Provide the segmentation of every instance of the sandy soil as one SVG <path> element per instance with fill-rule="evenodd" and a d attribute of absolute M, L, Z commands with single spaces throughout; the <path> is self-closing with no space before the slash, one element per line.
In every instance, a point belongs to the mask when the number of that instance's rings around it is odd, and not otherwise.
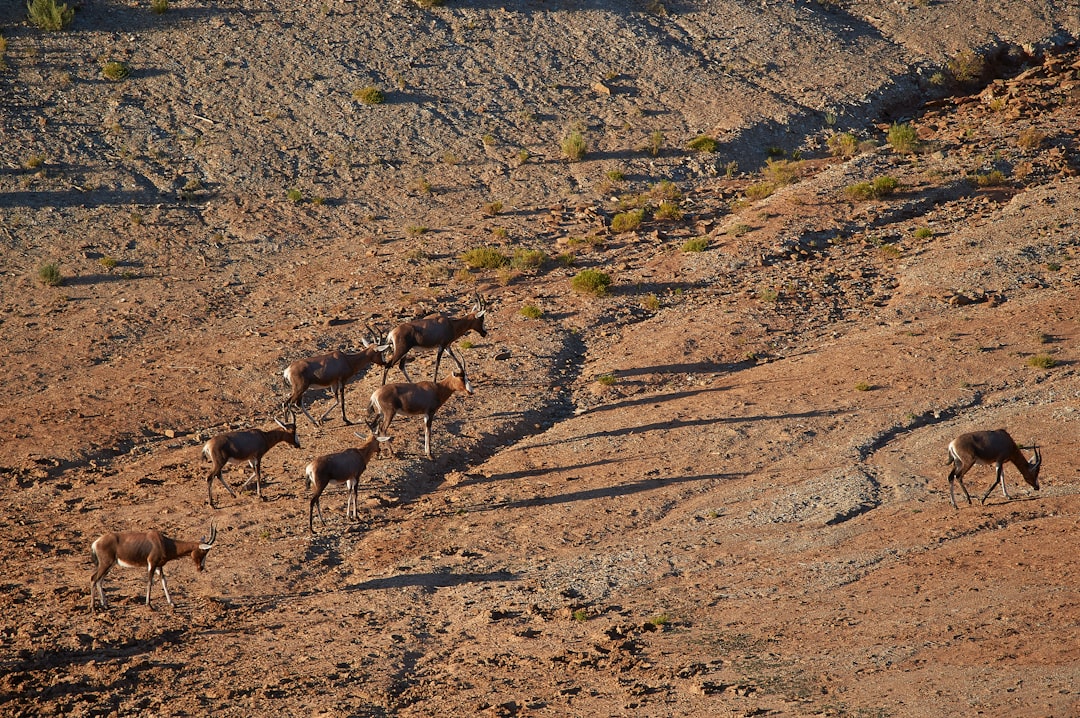
<path fill-rule="evenodd" d="M 8 376 L 0 428 L 3 557 L 0 704 L 8 715 L 214 715 L 1068 716 L 1080 713 L 1080 567 L 1071 549 L 1080 515 L 1076 453 L 1080 206 L 1080 66 L 1073 9 L 1052 3 L 911 3 L 649 3 L 623 10 L 606 3 L 468 3 L 424 11 L 410 3 L 284 9 L 271 2 L 211 8 L 178 1 L 161 17 L 139 5 L 84 3 L 71 30 L 45 35 L 23 23 L 20 9 L 0 11 L 3 27 L 0 360 Z M 476 291 L 488 299 L 487 333 L 457 343 L 476 393 L 452 398 L 434 419 L 434 459 L 423 458 L 420 420 L 395 419 L 392 448 L 363 474 L 359 521 L 347 521 L 342 488 L 323 495 L 325 524 L 308 533 L 307 462 L 360 441 L 335 411 L 318 427 L 299 417 L 300 450 L 278 445 L 265 456 L 263 498 L 216 489 L 217 510 L 207 506 L 202 442 L 228 428 L 272 427 L 286 393 L 280 372 L 294 359 L 359 345 L 367 330 L 438 312 L 465 313 Z M 105 581 L 110 607 L 90 614 L 90 541 L 106 531 L 155 528 L 179 539 L 205 537 L 213 521 L 219 533 L 201 574 L 185 559 L 167 566 L 174 609 L 155 585 L 152 606 L 144 606 L 145 573 L 115 568 Z M 1006 466 L 1009 496 L 980 499 L 994 472 L 978 466 L 967 477 L 975 504 L 949 504 L 945 446 L 960 432 L 1003 427 L 1044 456 L 1038 493 Z M 1010 59 L 999 79 L 943 89 L 929 80 L 952 54 L 997 40 Z M 664 179 L 674 182 L 683 216 L 616 235 L 612 217 L 635 202 L 658 207 Z M 381 375 L 372 370 L 347 386 L 348 417 L 358 422 Z M 467 269 L 462 253 L 485 245 L 519 261 L 512 269 Z M 828 156 L 825 139 L 841 129 L 878 144 L 846 159 Z M 909 119 L 923 143 L 914 154 L 893 151 L 885 135 L 896 119 Z M 796 177 L 764 199 L 746 198 L 780 170 L 761 164 L 767 146 Z M 887 175 L 900 189 L 879 200 L 851 200 L 847 187 Z M 606 297 L 574 292 L 572 278 L 586 268 L 613 278 Z M 558 140 L 574 126 L 591 142 L 584 162 L 565 162 Z M 350 93 L 370 83 L 388 91 L 385 105 L 363 106 Z M 99 75 L 105 59 L 128 61 L 132 76 L 114 84 Z M 687 152 L 685 142 L 703 131 L 721 140 L 717 154 Z M 429 378 L 434 353 L 416 352 L 409 374 Z M 37 268 L 56 261 L 64 281 L 47 287 Z M 328 391 L 310 392 L 316 417 L 331 405 Z M 666 135 L 657 156 L 641 148 L 656 130 Z M 531 267 L 520 251 L 542 251 L 547 259 Z"/>

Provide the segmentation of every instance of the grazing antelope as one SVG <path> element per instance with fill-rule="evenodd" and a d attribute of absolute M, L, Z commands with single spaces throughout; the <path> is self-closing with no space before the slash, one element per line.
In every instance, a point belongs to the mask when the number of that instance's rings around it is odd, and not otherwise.
<path fill-rule="evenodd" d="M 406 415 L 424 415 L 425 455 L 431 460 L 430 442 L 431 426 L 435 412 L 457 391 L 464 391 L 471 395 L 473 391 L 462 362 L 461 372 L 456 372 L 438 382 L 400 383 L 383 385 L 372 393 L 369 409 L 369 427 L 380 436 L 385 436 L 395 415 L 399 411 Z"/>
<path fill-rule="evenodd" d="M 482 337 L 486 337 L 487 333 L 484 327 L 484 318 L 486 314 L 486 303 L 478 293 L 471 311 L 464 316 L 455 318 L 443 316 L 429 317 L 400 324 L 389 333 L 386 342 L 392 350 L 390 358 L 385 362 L 382 383 L 385 385 L 389 370 L 396 363 L 408 382 L 412 382 L 405 369 L 405 356 L 413 347 L 430 348 L 437 348 L 433 379 L 437 380 L 440 361 L 444 350 L 457 364 L 460 371 L 464 372 L 463 363 L 453 351 L 451 344 L 470 331 L 475 331 Z"/>
<path fill-rule="evenodd" d="M 234 498 L 236 494 L 222 476 L 222 469 L 228 463 L 241 464 L 247 462 L 254 470 L 253 474 L 243 483 L 241 490 L 255 478 L 257 495 L 261 498 L 261 458 L 276 444 L 286 442 L 296 448 L 301 448 L 297 437 L 295 419 L 286 425 L 275 419 L 280 428 L 266 431 L 257 429 L 233 431 L 217 435 L 208 440 L 203 448 L 203 458 L 212 461 L 212 467 L 207 476 L 208 495 L 210 506 L 215 509 L 212 492 L 213 480 L 216 476 Z"/>
<path fill-rule="evenodd" d="M 282 406 L 287 413 L 298 408 L 316 426 L 322 423 L 335 407 L 340 406 L 343 420 L 346 425 L 353 423 L 347 419 L 345 405 L 345 385 L 347 381 L 373 364 L 384 365 L 383 352 L 389 347 L 385 345 L 375 345 L 366 338 L 362 338 L 364 350 L 355 354 L 337 351 L 292 362 L 284 372 L 284 378 L 291 388 L 291 395 Z M 335 402 L 316 423 L 303 404 L 303 395 L 310 387 L 331 389 Z"/>
<path fill-rule="evenodd" d="M 1041 464 L 1041 457 L 1038 447 L 1034 447 L 1034 455 L 1030 463 L 1009 434 L 1003 429 L 991 431 L 981 431 L 962 434 L 948 445 L 948 453 L 953 466 L 948 478 L 952 505 L 957 508 L 954 493 L 954 479 L 958 481 L 970 506 L 972 502 L 962 478 L 975 463 L 987 465 L 996 464 L 996 478 L 981 499 L 983 504 L 996 485 L 1000 484 L 1004 497 L 1008 499 L 1003 470 L 1003 463 L 1011 462 L 1020 472 L 1026 482 L 1036 491 L 1040 488 L 1038 477 Z"/>
<path fill-rule="evenodd" d="M 103 534 L 91 544 L 92 557 L 96 567 L 92 577 L 90 597 L 91 614 L 95 608 L 95 588 L 98 594 L 102 608 L 108 608 L 101 582 L 104 577 L 115 564 L 128 568 L 148 567 L 148 583 L 146 595 L 146 605 L 150 606 L 150 598 L 155 573 L 159 574 L 166 599 L 170 606 L 176 607 L 169 594 L 163 567 L 168 562 L 190 555 L 198 571 L 203 571 L 206 557 L 216 539 L 216 527 L 211 523 L 210 537 L 196 542 L 170 539 L 158 531 L 113 533 Z"/>
<path fill-rule="evenodd" d="M 370 462 L 372 455 L 378 451 L 380 443 L 386 441 L 390 438 L 371 434 L 361 446 L 318 457 L 308 464 L 304 472 L 313 490 L 309 506 L 309 532 L 314 533 L 313 524 L 313 514 L 317 510 L 324 527 L 325 523 L 321 509 L 320 497 L 327 486 L 345 485 L 348 493 L 347 506 L 347 519 L 358 519 L 357 499 L 359 478 Z M 355 436 L 364 439 L 358 432 Z"/>

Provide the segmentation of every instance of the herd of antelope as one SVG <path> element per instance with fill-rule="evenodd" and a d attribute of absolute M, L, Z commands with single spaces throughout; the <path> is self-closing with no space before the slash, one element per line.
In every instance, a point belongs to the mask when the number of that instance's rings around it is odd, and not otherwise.
<path fill-rule="evenodd" d="M 473 393 L 463 359 L 454 352 L 452 343 L 473 331 L 486 338 L 484 323 L 487 310 L 485 300 L 477 294 L 472 310 L 460 317 L 434 316 L 402 323 L 387 334 L 384 341 L 378 342 L 379 333 L 368 327 L 373 336 L 363 338 L 364 350 L 355 354 L 337 351 L 292 362 L 282 374 L 291 391 L 282 405 L 285 421 L 275 420 L 277 428 L 267 430 L 253 429 L 224 432 L 209 439 L 202 448 L 203 457 L 212 463 L 206 478 L 208 502 L 214 508 L 213 484 L 215 477 L 234 498 L 237 494 L 221 474 L 227 464 L 248 464 L 253 472 L 241 486 L 241 491 L 254 479 L 257 494 L 261 499 L 261 459 L 270 449 L 282 442 L 300 449 L 296 423 L 297 409 L 317 427 L 340 405 L 343 423 L 350 425 L 345 406 L 345 384 L 375 364 L 384 367 L 381 384 L 371 395 L 368 408 L 369 433 L 360 445 L 314 458 L 305 468 L 305 477 L 312 490 L 309 506 L 309 532 L 314 533 L 314 516 L 316 512 L 325 527 L 319 498 L 328 486 L 345 486 L 347 493 L 346 518 L 358 519 L 357 498 L 360 477 L 379 448 L 391 438 L 387 432 L 396 414 L 423 417 L 425 457 L 432 459 L 431 428 L 435 413 L 457 392 Z M 190 555 L 198 571 L 203 571 L 206 555 L 217 538 L 213 521 L 209 538 L 194 542 L 170 539 L 157 531 L 103 534 L 92 543 L 91 552 L 95 567 L 91 582 L 90 609 L 96 609 L 95 593 L 103 609 L 107 604 L 101 582 L 112 566 L 144 567 L 148 572 L 146 602 L 149 606 L 155 573 L 160 578 L 167 602 L 172 606 L 163 569 L 167 562 Z M 406 355 L 414 348 L 436 349 L 434 380 L 413 382 L 405 369 Z M 335 403 L 316 421 L 302 402 L 309 388 L 330 388 Z M 454 360 L 458 369 L 440 381 L 437 372 L 444 352 Z M 407 381 L 387 384 L 389 369 L 396 364 Z"/>
<path fill-rule="evenodd" d="M 473 393 L 463 361 L 453 350 L 452 343 L 473 331 L 486 338 L 484 323 L 486 304 L 478 295 L 471 311 L 462 317 L 435 316 L 402 323 L 387 334 L 383 343 L 377 343 L 378 332 L 368 327 L 373 336 L 363 338 L 364 351 L 354 354 L 337 351 L 292 362 L 283 373 L 291 391 L 282 406 L 287 424 L 275 419 L 278 429 L 231 431 L 214 436 L 203 445 L 203 456 L 213 465 L 206 477 L 209 505 L 215 509 L 212 488 L 215 477 L 233 497 L 237 495 L 221 475 L 226 463 L 248 464 L 253 471 L 240 490 L 255 480 L 257 496 L 261 497 L 261 461 L 266 452 L 281 442 L 300 449 L 296 423 L 297 409 L 317 427 L 339 405 L 343 422 L 350 426 L 345 407 L 345 384 L 375 364 L 383 367 L 382 383 L 371 395 L 368 408 L 369 433 L 358 446 L 316 457 L 305 468 L 305 477 L 312 490 L 309 505 L 309 532 L 314 533 L 315 513 L 325 527 L 320 498 L 327 487 L 345 486 L 347 494 L 346 519 L 358 519 L 357 499 L 359 479 L 382 444 L 390 439 L 387 433 L 396 413 L 423 417 L 425 457 L 431 458 L 431 426 L 435 414 L 455 392 Z M 196 542 L 173 540 L 156 531 L 103 534 L 92 543 L 91 552 L 95 567 L 91 582 L 90 609 L 95 611 L 95 591 L 103 609 L 107 605 L 101 581 L 114 564 L 148 569 L 146 600 L 148 606 L 155 574 L 160 578 L 167 602 L 172 606 L 163 570 L 165 563 L 190 555 L 198 571 L 204 568 L 205 559 L 217 536 L 213 521 L 209 537 Z M 957 509 L 953 482 L 958 482 L 970 506 L 972 501 L 962 478 L 975 464 L 996 465 L 995 479 L 981 498 L 983 504 L 997 485 L 1008 500 L 1003 464 L 1012 463 L 1031 487 L 1038 491 L 1041 455 L 1036 445 L 1030 462 L 1005 429 L 964 433 L 947 445 L 951 469 L 948 479 L 951 504 Z M 412 382 L 405 368 L 405 357 L 412 348 L 437 349 L 433 381 Z M 331 389 L 335 403 L 316 421 L 303 405 L 304 394 L 311 387 Z M 454 360 L 459 370 L 439 381 L 438 368 L 444 351 Z M 386 384 L 389 371 L 396 363 L 407 382 Z"/>

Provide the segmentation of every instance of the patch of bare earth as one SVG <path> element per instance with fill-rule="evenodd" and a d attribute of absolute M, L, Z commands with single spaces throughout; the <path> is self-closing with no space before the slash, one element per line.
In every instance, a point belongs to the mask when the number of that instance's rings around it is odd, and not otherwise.
<path fill-rule="evenodd" d="M 951 33 L 943 27 L 969 12 L 963 40 L 974 47 L 995 27 L 978 3 L 767 4 L 788 39 L 804 27 L 808 49 L 818 37 L 844 79 L 816 84 L 795 43 L 773 55 L 749 44 L 773 16 L 737 3 L 543 9 L 336 5 L 301 15 L 264 2 L 227 12 L 178 3 L 155 25 L 144 8 L 84 5 L 84 32 L 42 36 L 9 18 L 3 146 L 16 148 L 0 171 L 0 356 L 7 378 L 0 424 L 0 703 L 8 715 L 1075 715 L 1079 709 L 1076 447 L 1080 59 L 1069 45 L 972 92 L 908 108 L 922 145 L 913 154 L 888 148 L 885 103 L 877 93 L 911 56 L 940 57 Z M 286 394 L 280 371 L 294 358 L 358 345 L 368 323 L 386 327 L 433 311 L 466 312 L 473 291 L 490 301 L 487 337 L 469 335 L 460 350 L 477 392 L 452 398 L 434 419 L 434 461 L 423 457 L 419 419 L 393 422 L 393 450 L 363 474 L 359 522 L 345 519 L 345 495 L 335 488 L 322 496 L 326 525 L 309 534 L 304 465 L 359 440 L 335 411 L 321 427 L 300 416 L 301 449 L 274 447 L 264 461 L 264 500 L 218 488 L 207 507 L 202 442 L 228 427 L 271 427 Z M 90 543 L 102 531 L 157 527 L 172 537 L 206 536 L 212 519 L 219 528 L 205 573 L 169 564 L 174 608 L 142 605 L 146 576 L 115 568 L 106 580 L 110 608 L 89 614 Z M 993 471 L 976 467 L 967 478 L 976 503 L 949 504 L 945 447 L 959 432 L 1002 427 L 1043 452 L 1038 493 L 1006 466 L 1010 499 L 985 492 Z M 794 129 L 805 163 L 785 149 L 793 182 L 747 201 L 777 169 L 724 173 L 732 158 L 750 155 L 747 144 Z M 881 145 L 842 160 L 822 147 L 831 130 L 807 130 L 812 107 L 841 102 L 848 78 L 873 109 L 840 111 L 841 126 Z M 657 206 L 661 180 L 674 178 L 681 219 L 648 219 L 638 232 L 612 233 L 611 218 L 634 202 Z M 541 250 L 549 257 L 539 268 L 464 271 L 461 253 L 479 246 Z M 60 52 L 81 37 L 88 56 L 124 53 L 145 71 L 122 85 L 110 85 Z M 719 121 L 717 107 L 732 106 L 674 81 L 705 74 L 741 88 L 750 68 L 764 74 L 741 93 L 753 111 Z M 567 164 L 554 155 L 565 123 L 582 118 L 598 154 Z M 1015 42 L 1050 36 L 1054 8 L 1019 2 Z M 612 290 L 602 298 L 572 291 L 571 279 L 586 268 L 609 273 Z M 358 377 L 347 388 L 347 415 L 357 422 L 380 371 Z M 846 189 L 888 175 L 900 183 L 895 194 L 876 200 L 852 200 Z M 727 142 L 715 158 L 683 152 L 682 139 L 710 129 Z M 356 84 L 392 87 L 390 104 L 358 109 L 350 98 Z M 638 146 L 656 127 L 681 139 L 654 158 Z M 59 259 L 64 282 L 44 287 L 35 275 L 41 262 Z M 428 378 L 433 355 L 417 352 L 409 374 Z M 622 48 L 640 48 L 645 68 L 624 68 Z M 315 416 L 330 406 L 327 392 L 311 392 Z M 705 252 L 683 251 L 687 240 L 706 239 Z M 583 57 L 585 70 L 562 66 L 560 58 Z"/>

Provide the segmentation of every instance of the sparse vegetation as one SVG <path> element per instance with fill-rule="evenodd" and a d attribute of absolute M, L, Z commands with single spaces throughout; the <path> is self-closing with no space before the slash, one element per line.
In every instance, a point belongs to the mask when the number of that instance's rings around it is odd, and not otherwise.
<path fill-rule="evenodd" d="M 1020 148 L 1028 150 L 1034 150 L 1040 148 L 1047 136 L 1040 130 L 1034 127 L 1030 127 L 1021 131 L 1017 137 L 1017 144 Z"/>
<path fill-rule="evenodd" d="M 1002 171 L 996 169 L 985 173 L 978 173 L 973 175 L 972 178 L 975 184 L 980 187 L 988 187 L 999 186 L 1006 183 L 1006 177 Z"/>
<path fill-rule="evenodd" d="M 662 201 L 656 208 L 653 213 L 653 218 L 657 220 L 663 220 L 676 221 L 682 219 L 684 214 L 683 211 L 677 202 L 669 201 Z"/>
<path fill-rule="evenodd" d="M 542 317 L 543 313 L 541 309 L 532 304 L 528 304 L 521 307 L 518 314 L 528 319 L 538 319 Z"/>
<path fill-rule="evenodd" d="M 716 153 L 718 145 L 716 140 L 708 135 L 702 134 L 690 140 L 687 145 L 690 150 L 703 153 Z"/>
<path fill-rule="evenodd" d="M 573 611 L 571 615 L 574 621 L 579 622 L 585 622 L 588 618 L 588 613 L 585 608 L 580 608 Z"/>
<path fill-rule="evenodd" d="M 600 384 L 604 386 L 611 386 L 617 383 L 617 379 L 613 373 L 609 372 L 597 376 L 596 381 Z"/>
<path fill-rule="evenodd" d="M 434 189 L 431 183 L 424 177 L 420 176 L 413 181 L 412 186 L 414 190 L 423 195 L 430 195 L 433 193 Z"/>
<path fill-rule="evenodd" d="M 676 201 L 682 198 L 682 194 L 677 185 L 673 182 L 669 180 L 661 180 L 652 187 L 649 193 L 649 197 L 656 200 L 667 201 Z"/>
<path fill-rule="evenodd" d="M 847 186 L 844 194 L 850 199 L 858 201 L 877 199 L 882 199 L 894 193 L 900 186 L 899 181 L 890 176 L 882 175 L 869 182 L 862 182 Z"/>
<path fill-rule="evenodd" d="M 1048 354 L 1041 353 L 1029 357 L 1026 362 L 1028 366 L 1034 368 L 1047 369 L 1055 367 L 1058 364 L 1055 358 Z"/>
<path fill-rule="evenodd" d="M 619 213 L 613 216 L 611 223 L 611 231 L 618 234 L 634 231 L 640 227 L 644 217 L 644 211 L 640 209 Z"/>
<path fill-rule="evenodd" d="M 928 227 L 919 227 L 914 231 L 913 236 L 917 239 L 927 239 L 933 237 L 933 231 Z"/>
<path fill-rule="evenodd" d="M 405 228 L 405 232 L 407 236 L 412 237 L 418 237 L 428 232 L 428 227 L 421 225 L 410 225 Z"/>
<path fill-rule="evenodd" d="M 750 232 L 753 228 L 749 225 L 744 223 L 737 223 L 727 228 L 726 234 L 733 237 L 738 237 Z"/>
<path fill-rule="evenodd" d="M 916 131 L 910 124 L 904 123 L 893 123 L 888 130 L 887 141 L 894 151 L 903 154 L 910 154 L 916 152 L 920 145 Z"/>
<path fill-rule="evenodd" d="M 602 296 L 607 294 L 612 281 L 610 276 L 606 273 L 599 270 L 591 269 L 585 269 L 574 276 L 571 284 L 573 289 L 579 293 L 588 294 L 595 296 Z"/>
<path fill-rule="evenodd" d="M 169 0 L 151 0 L 151 7 L 152 11 L 156 14 L 163 14 L 167 12 L 169 8 Z"/>
<path fill-rule="evenodd" d="M 546 259 L 546 255 L 541 250 L 533 250 L 521 248 L 516 248 L 509 264 L 515 269 L 523 271 L 535 270 L 541 267 Z"/>
<path fill-rule="evenodd" d="M 111 256 L 104 256 L 99 259 L 99 263 L 102 267 L 108 271 L 113 270 L 118 264 L 118 260 Z"/>
<path fill-rule="evenodd" d="M 502 212 L 503 207 L 503 203 L 499 201 L 493 201 L 485 204 L 483 208 L 484 214 L 488 216 L 495 216 Z"/>
<path fill-rule="evenodd" d="M 42 30 L 49 31 L 60 31 L 69 25 L 74 20 L 74 9 L 65 4 L 59 4 L 54 0 L 31 0 L 28 4 L 29 17 L 32 24 Z"/>
<path fill-rule="evenodd" d="M 57 286 L 61 285 L 63 281 L 63 277 L 60 271 L 58 263 L 53 262 L 47 262 L 42 264 L 38 267 L 37 274 L 39 281 L 46 286 Z"/>
<path fill-rule="evenodd" d="M 659 297 L 654 293 L 649 293 L 642 298 L 641 304 L 644 309 L 651 311 L 656 311 L 660 308 L 661 304 Z"/>
<path fill-rule="evenodd" d="M 770 182 L 763 182 L 748 186 L 744 191 L 746 198 L 750 200 L 760 200 L 768 197 L 775 193 L 777 186 Z"/>
<path fill-rule="evenodd" d="M 571 162 L 577 162 L 583 160 L 587 152 L 587 146 L 586 141 L 583 135 L 580 131 L 573 131 L 564 137 L 561 142 L 561 149 L 564 156 Z"/>
<path fill-rule="evenodd" d="M 966 84 L 978 81 L 983 75 L 985 68 L 985 60 L 981 54 L 969 49 L 962 51 L 950 59 L 946 65 L 946 69 L 954 81 L 960 84 Z"/>
<path fill-rule="evenodd" d="M 802 166 L 800 162 L 781 159 L 768 159 L 763 172 L 765 179 L 776 187 L 785 186 L 794 183 L 798 179 Z"/>
<path fill-rule="evenodd" d="M 859 381 L 855 383 L 854 387 L 856 391 L 864 392 L 869 391 L 873 388 L 872 384 L 865 381 Z"/>
<path fill-rule="evenodd" d="M 657 615 L 649 619 L 649 624 L 658 628 L 662 627 L 668 624 L 672 621 L 671 615 L 665 612 Z"/>
<path fill-rule="evenodd" d="M 367 86 L 362 88 L 358 88 L 353 91 L 352 95 L 355 100 L 365 105 L 376 105 L 385 103 L 385 95 L 382 90 L 374 86 Z"/>
<path fill-rule="evenodd" d="M 688 240 L 682 245 L 681 250 L 685 253 L 691 253 L 704 252 L 709 247 L 709 241 L 707 237 L 699 237 Z"/>
<path fill-rule="evenodd" d="M 507 265 L 509 260 L 501 251 L 493 247 L 486 246 L 484 247 L 479 247 L 468 250 L 460 255 L 461 260 L 471 269 L 497 269 Z"/>
<path fill-rule="evenodd" d="M 646 144 L 646 150 L 654 157 L 659 155 L 663 148 L 665 141 L 665 136 L 662 131 L 656 130 L 650 134 Z"/>
<path fill-rule="evenodd" d="M 288 191 L 286 196 L 288 200 L 294 203 L 301 203 L 303 200 L 303 194 L 301 190 L 297 188 L 293 188 Z"/>
<path fill-rule="evenodd" d="M 838 157 L 850 157 L 856 155 L 859 149 L 859 142 L 856 136 L 848 131 L 843 133 L 835 133 L 828 137 L 826 144 L 831 155 Z"/>
<path fill-rule="evenodd" d="M 118 61 L 111 61 L 104 64 L 102 68 L 102 75 L 111 81 L 119 81 L 127 78 L 130 74 L 130 69 L 125 63 Z"/>
<path fill-rule="evenodd" d="M 417 5 L 422 8 L 428 9 L 436 7 L 440 7 L 445 4 L 445 0 L 413 0 Z"/>

